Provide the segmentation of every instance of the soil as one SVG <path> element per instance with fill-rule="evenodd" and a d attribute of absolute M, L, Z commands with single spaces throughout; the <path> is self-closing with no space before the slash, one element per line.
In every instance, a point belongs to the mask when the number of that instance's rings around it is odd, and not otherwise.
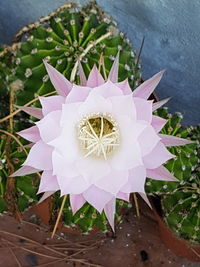
<path fill-rule="evenodd" d="M 23 221 L 20 223 L 6 213 L 0 217 L 0 267 L 23 267 L 36 266 L 41 267 L 45 266 L 54 267 L 71 266 L 75 267 L 86 266 L 121 267 L 147 267 L 151 266 L 160 267 L 199 267 L 200 263 L 193 263 L 183 258 L 177 257 L 168 249 L 163 244 L 159 236 L 158 227 L 152 212 L 145 203 L 139 200 L 140 212 L 140 217 L 136 216 L 135 208 L 131 208 L 124 218 L 123 223 L 117 225 L 115 235 L 111 233 L 105 234 L 98 233 L 89 235 L 79 235 L 59 233 L 51 240 L 48 227 L 42 223 L 32 212 L 32 210 L 25 212 Z"/>

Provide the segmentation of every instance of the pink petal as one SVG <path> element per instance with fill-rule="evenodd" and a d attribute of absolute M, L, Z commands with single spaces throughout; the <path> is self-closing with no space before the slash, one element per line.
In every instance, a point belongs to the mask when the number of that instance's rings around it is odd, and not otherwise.
<path fill-rule="evenodd" d="M 94 88 L 91 92 L 91 96 L 94 92 L 94 94 L 98 94 L 105 98 L 116 96 L 121 96 L 123 95 L 122 90 L 109 80 L 108 81 L 99 86 Z"/>
<path fill-rule="evenodd" d="M 171 154 L 166 148 L 162 142 L 159 142 L 153 150 L 147 155 L 143 158 L 143 160 L 144 164 L 147 169 L 153 169 L 157 168 L 167 161 L 168 160 L 175 157 L 175 155 Z"/>
<path fill-rule="evenodd" d="M 161 142 L 166 146 L 182 146 L 193 143 L 195 142 L 187 139 L 185 139 L 174 136 L 162 134 L 159 134 L 159 135 L 161 138 Z"/>
<path fill-rule="evenodd" d="M 150 203 L 148 198 L 145 192 L 143 193 L 139 193 L 140 195 L 143 199 L 148 205 L 152 210 L 152 208 L 151 203 Z"/>
<path fill-rule="evenodd" d="M 133 168 L 137 166 L 142 165 L 142 158 L 140 146 L 138 141 L 138 137 L 144 129 L 146 125 L 135 123 L 129 118 L 126 116 L 120 116 L 117 118 L 117 122 L 119 126 L 120 132 L 120 144 L 119 146 L 113 154 L 111 158 L 109 158 L 109 162 L 112 168 L 116 170 L 125 170 Z"/>
<path fill-rule="evenodd" d="M 62 109 L 62 104 L 64 104 L 65 100 L 65 98 L 61 96 L 51 96 L 47 97 L 39 97 L 40 102 L 42 106 L 42 111 L 44 116 L 45 116 L 49 113 L 53 111 L 60 110 Z"/>
<path fill-rule="evenodd" d="M 42 141 L 39 141 L 35 144 L 34 144 L 29 153 L 26 160 L 23 164 L 23 165 L 28 166 L 30 166 L 37 169 L 44 170 L 51 170 L 52 168 L 52 162 L 51 157 L 53 149 L 53 148 L 46 144 Z"/>
<path fill-rule="evenodd" d="M 135 97 L 133 98 L 136 109 L 137 119 L 139 120 L 143 120 L 148 122 L 151 123 L 152 119 L 152 103 L 153 103 L 152 101 L 148 101 L 141 98 L 137 98 Z"/>
<path fill-rule="evenodd" d="M 78 114 L 77 110 L 79 106 L 75 103 L 71 104 L 67 104 L 63 105 L 62 116 L 61 115 L 60 125 L 62 130 L 58 137 L 48 143 L 52 146 L 64 157 L 65 161 L 73 163 L 77 158 L 80 153 L 79 145 L 77 135 L 77 130 L 78 118 L 80 121 L 80 117 L 77 116 Z"/>
<path fill-rule="evenodd" d="M 31 107 L 21 106 L 16 105 L 16 107 L 30 115 L 39 119 L 43 118 L 43 116 L 42 109 L 40 108 Z"/>
<path fill-rule="evenodd" d="M 171 98 L 167 98 L 158 102 L 153 103 L 153 107 L 152 111 L 155 111 L 156 110 L 168 102 Z"/>
<path fill-rule="evenodd" d="M 136 120 L 136 109 L 133 100 L 132 95 L 125 95 L 121 96 L 117 96 L 111 97 L 108 99 L 111 101 L 112 105 L 112 116 L 117 118 L 120 112 L 120 116 L 127 116 L 134 120 Z"/>
<path fill-rule="evenodd" d="M 158 116 L 152 116 L 152 120 L 151 124 L 154 129 L 156 132 L 156 133 L 160 132 L 160 131 L 164 126 L 167 122 L 168 121 Z"/>
<path fill-rule="evenodd" d="M 105 206 L 113 197 L 113 195 L 100 189 L 93 185 L 89 187 L 89 189 L 83 193 L 83 197 L 84 197 L 86 201 L 99 211 L 101 213 Z"/>
<path fill-rule="evenodd" d="M 146 170 L 144 166 L 139 166 L 135 168 L 134 168 L 129 171 L 129 177 L 128 181 L 121 189 L 122 192 L 127 193 L 140 192 L 144 192 L 144 186 L 146 178 Z"/>
<path fill-rule="evenodd" d="M 79 86 L 74 84 L 72 88 L 72 89 L 68 95 L 66 99 L 66 103 L 83 102 L 87 97 L 91 91 L 91 88 L 87 87 Z"/>
<path fill-rule="evenodd" d="M 70 203 L 72 210 L 73 214 L 74 214 L 84 205 L 86 201 L 83 197 L 82 194 L 76 195 L 70 194 Z"/>
<path fill-rule="evenodd" d="M 94 93 L 94 91 L 96 88 L 94 88 L 87 98 L 84 103 L 82 103 L 77 111 L 80 117 L 81 116 L 88 116 L 88 114 L 93 113 L 106 113 L 111 114 L 112 109 L 112 105 L 111 102 L 107 99 L 98 94 Z M 96 87 L 98 88 L 100 87 Z"/>
<path fill-rule="evenodd" d="M 78 170 L 76 168 L 75 164 L 71 163 L 70 163 L 56 150 L 54 150 L 52 154 L 52 159 L 53 171 L 53 175 L 64 176 L 70 177 L 69 178 L 78 176 L 79 174 Z"/>
<path fill-rule="evenodd" d="M 48 191 L 50 192 L 45 192 L 41 198 L 38 202 L 38 204 L 39 204 L 49 197 L 56 192 L 54 191 Z"/>
<path fill-rule="evenodd" d="M 69 194 L 81 194 L 86 190 L 87 190 L 90 185 L 87 182 L 82 176 L 72 177 L 74 178 L 69 178 L 65 176 L 63 177 L 57 176 L 59 185 L 61 192 L 61 196 Z"/>
<path fill-rule="evenodd" d="M 157 180 L 170 181 L 177 181 L 177 180 L 173 175 L 172 173 L 168 171 L 165 167 L 161 165 L 161 166 L 155 169 L 147 169 L 147 177 L 150 178 Z"/>
<path fill-rule="evenodd" d="M 128 193 L 124 193 L 120 191 L 120 193 L 119 191 L 116 197 L 116 198 L 121 199 L 125 201 L 129 202 L 130 194 Z"/>
<path fill-rule="evenodd" d="M 132 91 L 129 85 L 128 78 L 126 79 L 125 80 L 121 82 L 120 82 L 114 84 L 121 89 L 124 95 L 127 95 L 132 94 Z"/>
<path fill-rule="evenodd" d="M 109 74 L 108 79 L 114 83 L 117 83 L 118 81 L 118 77 L 119 61 L 119 50 L 116 56 L 113 64 Z"/>
<path fill-rule="evenodd" d="M 151 78 L 142 83 L 142 84 L 133 91 L 133 96 L 136 97 L 147 99 L 152 93 L 160 81 L 164 73 L 164 71 L 162 71 L 156 74 Z"/>
<path fill-rule="evenodd" d="M 38 172 L 41 170 L 37 169 L 36 169 L 32 167 L 28 166 L 22 166 L 22 167 L 12 174 L 10 175 L 11 177 L 22 176 Z"/>
<path fill-rule="evenodd" d="M 56 176 L 54 176 L 52 175 L 52 171 L 44 171 L 42 174 L 40 182 L 39 189 L 37 193 L 38 194 L 43 192 L 52 191 L 56 191 L 60 189 L 58 184 Z"/>
<path fill-rule="evenodd" d="M 87 80 L 83 69 L 80 60 L 78 63 L 78 69 L 80 80 L 80 85 L 82 86 L 86 86 L 87 82 Z"/>
<path fill-rule="evenodd" d="M 142 156 L 144 156 L 150 153 L 155 146 L 157 145 L 160 140 L 160 138 L 156 133 L 153 127 L 149 125 L 150 126 L 147 126 L 141 134 L 138 139 L 140 145 L 141 153 L 142 151 Z"/>
<path fill-rule="evenodd" d="M 60 133 L 61 131 L 60 124 L 61 112 L 59 109 L 58 111 L 54 111 L 47 114 L 44 118 L 37 122 L 36 123 L 37 126 L 39 130 L 41 138 L 45 143 L 47 143 L 51 141 L 57 137 Z"/>
<path fill-rule="evenodd" d="M 53 67 L 47 63 L 48 62 L 43 61 L 47 71 L 50 78 L 51 82 L 59 95 L 64 96 L 64 97 L 67 96 L 72 87 L 72 84 L 59 72 Z"/>
<path fill-rule="evenodd" d="M 87 83 L 87 86 L 93 88 L 101 85 L 104 84 L 104 80 L 101 74 L 98 70 L 96 66 L 97 65 L 94 65 L 89 75 Z"/>
<path fill-rule="evenodd" d="M 114 233 L 115 230 L 114 227 L 115 212 L 116 208 L 116 200 L 117 199 L 113 198 L 105 205 L 104 210 L 105 214 L 111 227 Z"/>
<path fill-rule="evenodd" d="M 108 175 L 111 170 L 109 163 L 103 159 L 98 160 L 98 159 L 90 157 L 86 157 L 82 156 L 76 163 L 76 170 L 89 182 L 87 183 L 93 184 L 98 180 L 107 175 Z"/>
<path fill-rule="evenodd" d="M 128 171 L 118 171 L 112 170 L 109 174 L 103 177 L 95 182 L 95 186 L 108 192 L 116 196 L 117 194 L 124 185 L 125 184 L 127 183 L 128 179 Z"/>
<path fill-rule="evenodd" d="M 40 136 L 39 130 L 37 126 L 33 126 L 29 128 L 28 128 L 17 133 L 19 135 L 27 140 L 35 143 L 41 139 Z"/>

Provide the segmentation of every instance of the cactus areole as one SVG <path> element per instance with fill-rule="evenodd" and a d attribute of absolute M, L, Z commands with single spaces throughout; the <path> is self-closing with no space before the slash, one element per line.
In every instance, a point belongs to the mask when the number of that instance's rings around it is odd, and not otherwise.
<path fill-rule="evenodd" d="M 42 175 L 38 193 L 45 192 L 41 201 L 60 189 L 61 195 L 70 195 L 70 205 L 74 214 L 87 202 L 97 209 L 100 214 L 103 210 L 113 230 L 116 198 L 128 201 L 130 193 L 139 192 L 147 201 L 144 189 L 146 177 L 157 179 L 175 181 L 174 177 L 162 164 L 175 156 L 167 150 L 166 146 L 183 145 L 191 141 L 180 138 L 166 135 L 159 135 L 159 132 L 167 121 L 152 115 L 152 111 L 159 107 L 159 103 L 153 104 L 153 101 L 147 99 L 161 79 L 163 72 L 158 73 L 138 87 L 132 92 L 127 81 L 118 82 L 118 54 L 106 81 L 95 66 L 90 73 L 87 82 L 83 72 L 79 69 L 81 85 L 77 85 L 70 82 L 59 72 L 46 62 L 44 63 L 51 81 L 58 94 L 57 96 L 39 97 L 42 108 L 34 108 L 22 107 L 23 110 L 39 119 L 31 128 L 21 131 L 19 135 L 34 143 L 22 168 L 12 175 L 17 176 L 42 171 Z"/>

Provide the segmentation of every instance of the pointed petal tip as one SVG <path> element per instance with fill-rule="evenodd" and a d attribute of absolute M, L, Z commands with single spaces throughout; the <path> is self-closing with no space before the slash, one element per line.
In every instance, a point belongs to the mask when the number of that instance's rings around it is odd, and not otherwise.
<path fill-rule="evenodd" d="M 146 80 L 133 91 L 133 95 L 134 97 L 138 97 L 146 99 L 150 98 L 149 97 L 153 92 L 159 83 L 162 78 L 163 74 L 164 74 L 164 70 L 157 73 L 147 80 Z"/>
<path fill-rule="evenodd" d="M 154 111 L 158 109 L 164 105 L 169 101 L 171 100 L 171 97 L 169 97 L 167 98 L 157 102 L 153 103 L 153 106 L 152 111 Z"/>
<path fill-rule="evenodd" d="M 189 139 L 186 139 L 175 136 L 162 134 L 159 134 L 159 135 L 161 138 L 161 142 L 166 146 L 183 146 L 189 144 L 194 143 L 196 142 Z"/>
<path fill-rule="evenodd" d="M 119 60 L 120 50 L 118 50 L 117 54 L 114 61 L 110 71 L 109 73 L 108 80 L 109 78 L 112 82 L 116 83 L 118 80 L 119 63 Z"/>
<path fill-rule="evenodd" d="M 22 167 L 10 175 L 10 177 L 13 177 L 22 176 L 38 172 L 41 170 L 37 169 L 36 169 L 32 167 L 28 166 L 22 164 Z"/>

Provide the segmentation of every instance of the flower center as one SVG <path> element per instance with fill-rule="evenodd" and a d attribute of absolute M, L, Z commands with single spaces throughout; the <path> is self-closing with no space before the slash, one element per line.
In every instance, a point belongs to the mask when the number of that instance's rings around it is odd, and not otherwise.
<path fill-rule="evenodd" d="M 103 114 L 92 114 L 89 116 L 84 117 L 81 121 L 78 126 L 78 137 L 81 148 L 85 154 L 85 157 L 92 156 L 98 157 L 102 157 L 106 160 L 113 152 L 119 145 L 119 130 L 116 122 L 111 115 Z"/>

